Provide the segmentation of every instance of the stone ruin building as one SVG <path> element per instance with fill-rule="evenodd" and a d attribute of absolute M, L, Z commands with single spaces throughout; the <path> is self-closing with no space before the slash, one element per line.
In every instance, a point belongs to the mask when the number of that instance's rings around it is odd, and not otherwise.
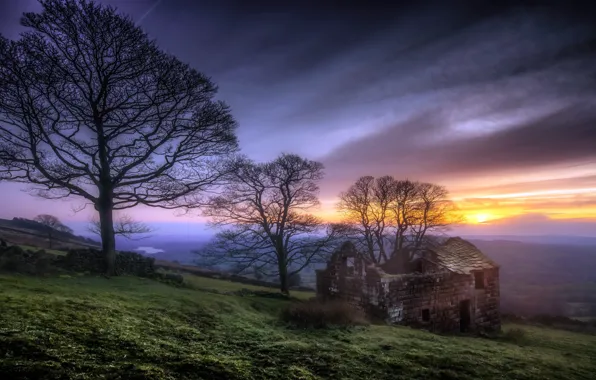
<path fill-rule="evenodd" d="M 400 264 L 395 257 L 380 265 L 373 264 L 360 254 L 351 242 L 347 242 L 333 254 L 325 269 L 317 270 L 317 296 L 324 298 L 339 298 L 355 304 L 367 311 L 372 316 L 383 320 L 391 324 L 402 324 L 438 332 L 465 332 L 500 331 L 499 293 L 499 266 L 472 244 L 456 236 L 440 243 L 427 246 L 413 257 L 407 264 Z"/>

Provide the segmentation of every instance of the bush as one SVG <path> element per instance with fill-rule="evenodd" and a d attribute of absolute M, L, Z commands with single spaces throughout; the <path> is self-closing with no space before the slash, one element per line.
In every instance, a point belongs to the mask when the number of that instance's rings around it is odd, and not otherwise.
<path fill-rule="evenodd" d="M 363 311 L 344 301 L 339 300 L 325 301 L 316 298 L 306 301 L 293 303 L 284 309 L 281 314 L 281 319 L 285 322 L 301 328 L 326 328 L 336 326 L 348 327 L 369 324 Z"/>
<path fill-rule="evenodd" d="M 20 272 L 22 268 L 23 264 L 22 260 L 15 256 L 3 256 L 5 257 L 0 257 L 0 271 L 15 272 Z"/>
<path fill-rule="evenodd" d="M 186 285 L 184 278 L 182 274 L 169 272 L 167 271 L 160 270 L 155 272 L 151 275 L 153 279 L 167 284 L 176 286 L 178 287 Z"/>
<path fill-rule="evenodd" d="M 503 337 L 504 340 L 515 343 L 520 344 L 525 342 L 527 338 L 526 330 L 519 328 L 510 328 L 504 332 Z"/>

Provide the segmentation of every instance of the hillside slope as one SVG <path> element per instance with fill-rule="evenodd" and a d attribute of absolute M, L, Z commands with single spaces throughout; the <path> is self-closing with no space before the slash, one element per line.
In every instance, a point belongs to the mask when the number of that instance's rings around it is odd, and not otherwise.
<path fill-rule="evenodd" d="M 26 245 L 47 249 L 50 247 L 47 232 L 47 227 L 39 223 L 32 220 L 21 218 L 15 218 L 11 219 L 0 219 L 0 237 L 11 244 Z M 65 249 L 94 248 L 101 247 L 98 241 L 88 238 L 61 231 L 52 231 L 53 241 L 53 248 L 65 250 Z"/>
<path fill-rule="evenodd" d="M 242 296 L 234 292 L 245 286 L 219 280 L 195 278 L 189 281 L 196 289 L 175 288 L 150 280 L 126 277 L 108 279 L 87 277 L 37 278 L 0 275 L 0 378 L 21 379 L 70 379 L 97 378 L 120 379 L 254 379 L 274 378 L 295 379 L 504 379 L 591 379 L 596 371 L 596 337 L 561 331 L 524 327 L 528 332 L 527 342 L 521 346 L 504 341 L 471 337 L 441 336 L 401 327 L 375 326 L 353 330 L 302 331 L 289 329 L 278 322 L 277 313 L 288 301 L 259 296 Z"/>

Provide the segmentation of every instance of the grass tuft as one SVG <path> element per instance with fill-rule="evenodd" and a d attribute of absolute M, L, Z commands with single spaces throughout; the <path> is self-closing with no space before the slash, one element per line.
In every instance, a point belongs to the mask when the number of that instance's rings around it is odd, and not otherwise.
<path fill-rule="evenodd" d="M 364 312 L 356 308 L 345 301 L 337 300 L 324 301 L 316 298 L 313 298 L 306 301 L 292 303 L 282 310 L 280 316 L 282 321 L 300 328 L 314 328 L 316 329 L 334 327 L 349 327 L 367 325 L 368 323 Z"/>

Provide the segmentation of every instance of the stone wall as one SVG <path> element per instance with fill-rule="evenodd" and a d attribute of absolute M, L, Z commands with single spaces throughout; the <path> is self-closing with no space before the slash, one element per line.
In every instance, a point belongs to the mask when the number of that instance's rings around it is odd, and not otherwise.
<path fill-rule="evenodd" d="M 79 272 L 101 273 L 105 272 L 105 260 L 102 251 L 91 249 L 84 250 L 69 250 L 64 259 L 62 266 L 66 269 Z M 132 275 L 144 277 L 152 276 L 155 272 L 154 264 L 155 259 L 151 257 L 146 257 L 140 254 L 133 252 L 119 252 L 116 254 L 115 271 L 116 275 Z"/>
<path fill-rule="evenodd" d="M 55 272 L 57 271 L 57 263 L 61 260 L 55 255 L 47 253 L 43 250 L 35 251 L 25 250 L 18 246 L 10 246 L 8 247 L 0 247 L 0 271 L 34 275 L 43 275 Z"/>
<path fill-rule="evenodd" d="M 316 271 L 317 295 L 324 297 L 331 298 L 338 297 L 349 301 L 355 304 L 368 303 L 368 295 L 366 292 L 367 286 L 366 282 L 367 278 L 367 272 L 369 264 L 360 256 L 351 244 L 345 244 L 338 251 L 333 254 L 325 269 Z"/>
<path fill-rule="evenodd" d="M 499 299 L 499 275 L 498 268 L 483 271 L 484 286 L 477 290 L 474 274 L 459 274 L 444 270 L 437 270 L 431 273 L 415 273 L 394 275 L 388 274 L 359 257 L 352 245 L 346 245 L 333 255 L 326 269 L 317 271 L 317 295 L 324 298 L 340 298 L 366 309 L 371 316 L 393 324 L 401 324 L 428 329 L 432 331 L 451 332 L 462 331 L 491 331 L 500 329 Z"/>
<path fill-rule="evenodd" d="M 483 289 L 475 289 L 474 317 L 474 321 L 476 329 L 489 331 L 496 330 L 500 330 L 501 321 L 500 306 L 500 291 L 499 268 L 493 268 L 495 269 L 484 270 L 485 288 Z"/>
<path fill-rule="evenodd" d="M 492 288 L 475 289 L 474 276 L 445 272 L 441 273 L 399 275 L 395 277 L 381 278 L 380 282 L 382 289 L 383 295 L 380 299 L 381 305 L 387 312 L 389 322 L 415 326 L 435 331 L 450 332 L 500 330 L 500 320 L 498 308 L 498 297 L 493 294 L 495 279 L 491 277 Z"/>
<path fill-rule="evenodd" d="M 63 270 L 78 272 L 98 274 L 105 272 L 105 260 L 101 251 L 92 249 L 76 250 L 71 250 L 64 256 L 47 253 L 43 250 L 36 251 L 26 250 L 16 246 L 0 247 L 0 270 L 12 272 L 41 275 Z M 119 252 L 116 256 L 115 270 L 117 275 L 132 275 L 144 277 L 150 277 L 155 273 L 154 258 L 146 257 L 134 252 Z"/>

